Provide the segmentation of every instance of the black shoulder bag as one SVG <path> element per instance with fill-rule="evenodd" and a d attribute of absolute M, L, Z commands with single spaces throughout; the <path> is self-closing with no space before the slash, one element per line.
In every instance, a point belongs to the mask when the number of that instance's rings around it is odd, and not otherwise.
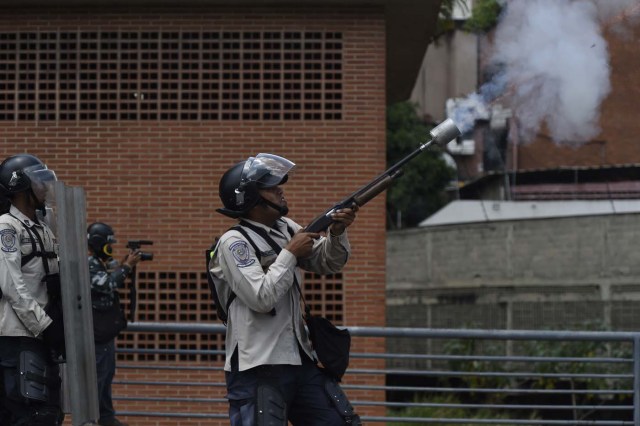
<path fill-rule="evenodd" d="M 99 303 L 92 303 L 93 313 L 93 317 L 94 339 L 95 343 L 102 344 L 106 343 L 116 338 L 121 332 L 127 328 L 127 321 L 123 310 L 122 309 L 118 292 L 114 288 L 112 303 L 107 305 Z M 92 291 L 92 298 L 99 300 L 101 295 L 94 295 Z"/>
<path fill-rule="evenodd" d="M 326 318 L 312 315 L 310 306 L 306 304 L 306 301 L 294 273 L 294 283 L 304 304 L 305 312 L 304 318 L 309 331 L 309 335 L 318 358 L 327 375 L 340 381 L 348 367 L 351 339 L 350 332 L 346 329 L 340 329 L 336 327 Z M 276 253 L 280 253 L 282 249 L 268 234 L 264 229 L 241 220 L 240 225 L 251 229 L 263 238 L 273 249 Z M 292 230 L 288 229 L 291 234 L 293 234 Z"/>

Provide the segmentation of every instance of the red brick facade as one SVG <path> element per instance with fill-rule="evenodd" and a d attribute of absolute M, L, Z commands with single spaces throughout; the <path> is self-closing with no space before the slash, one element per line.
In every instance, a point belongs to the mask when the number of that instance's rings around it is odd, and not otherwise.
<path fill-rule="evenodd" d="M 640 53 L 637 48 L 637 41 L 640 36 L 640 25 L 628 26 L 629 32 L 623 34 L 610 32 L 605 32 L 610 59 L 612 90 L 601 106 L 600 125 L 603 131 L 594 140 L 575 148 L 558 146 L 548 139 L 540 138 L 533 143 L 519 146 L 517 156 L 517 170 L 526 170 L 567 166 L 596 166 L 640 163 L 640 146 L 639 142 L 640 124 L 638 116 L 640 93 Z M 514 158 L 510 153 L 510 161 Z"/>
<path fill-rule="evenodd" d="M 214 321 L 202 278 L 204 249 L 233 222 L 213 211 L 220 206 L 217 190 L 219 176 L 232 164 L 258 152 L 272 152 L 289 158 L 299 166 L 285 187 L 293 218 L 302 224 L 385 169 L 385 22 L 382 10 L 373 8 L 353 9 L 211 9 L 194 7 L 170 9 L 114 9 L 76 10 L 72 8 L 5 10 L 0 16 L 1 32 L 182 31 L 276 32 L 301 31 L 340 33 L 342 42 L 340 118 L 328 120 L 247 120 L 243 119 L 191 120 L 26 120 L 0 121 L 0 157 L 22 152 L 34 153 L 46 162 L 67 185 L 84 187 L 87 198 L 87 221 L 105 221 L 115 228 L 118 239 L 116 257 L 124 255 L 124 243 L 129 239 L 153 239 L 154 261 L 141 263 L 139 281 L 144 287 L 147 276 L 157 283 L 154 298 L 166 282 L 176 286 L 172 302 L 140 300 L 138 319 L 184 321 Z M 350 232 L 354 253 L 342 277 L 344 304 L 337 316 L 347 325 L 384 326 L 385 254 L 384 199 L 379 197 L 364 208 Z M 128 418 L 137 425 L 218 424 L 213 421 L 163 420 L 159 418 Z M 220 381 L 219 373 L 189 377 L 184 373 L 161 372 L 158 379 L 168 381 L 191 380 Z M 223 397 L 223 389 L 200 389 L 198 395 L 186 395 L 184 389 L 175 387 L 164 390 L 165 396 Z M 353 352 L 382 352 L 385 346 L 377 339 L 356 339 Z M 151 372 L 119 369 L 117 380 L 150 380 Z M 117 401 L 117 410 L 154 410 L 153 403 Z M 131 396 L 151 395 L 142 387 L 117 385 L 115 394 Z M 162 403 L 157 410 L 202 412 L 215 409 L 208 406 L 185 407 Z M 384 379 L 370 376 L 348 376 L 346 383 L 380 385 Z M 350 392 L 354 399 L 382 398 L 381 392 Z M 355 360 L 352 365 L 362 368 L 381 365 L 378 361 Z M 381 408 L 364 407 L 362 414 L 381 414 Z M 221 366 L 218 361 L 206 365 Z M 179 284 L 194 281 L 193 285 Z"/>

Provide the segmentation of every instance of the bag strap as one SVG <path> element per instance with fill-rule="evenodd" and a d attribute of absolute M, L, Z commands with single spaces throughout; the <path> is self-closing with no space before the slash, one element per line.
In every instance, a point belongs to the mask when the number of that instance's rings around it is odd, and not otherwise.
<path fill-rule="evenodd" d="M 251 245 L 254 249 L 256 256 L 260 263 L 261 259 L 262 253 L 255 242 L 243 227 L 243 225 L 248 224 L 250 229 L 258 228 L 243 221 L 239 224 L 235 225 L 227 230 L 234 230 L 240 232 Z M 205 251 L 207 274 L 207 278 L 210 288 L 215 294 L 216 303 L 220 302 L 218 297 L 214 279 L 208 271 L 210 261 L 217 248 L 218 240 L 217 238 L 215 244 L 210 249 Z M 218 308 L 218 315 L 225 326 L 226 324 L 229 310 L 231 303 L 235 300 L 236 296 L 235 292 L 231 291 L 229 297 L 226 302 L 224 311 L 222 313 Z M 270 311 L 271 316 L 276 315 L 275 308 Z"/>
<path fill-rule="evenodd" d="M 217 292 L 216 285 L 217 280 L 213 278 L 213 277 L 209 270 L 209 263 L 211 259 L 215 253 L 219 240 L 217 236 L 214 243 L 209 249 L 205 251 L 205 255 L 206 259 L 205 266 L 207 273 L 206 272 L 207 279 L 212 296 L 214 300 L 217 315 L 224 325 L 227 325 L 227 315 L 229 306 L 235 297 L 235 293 L 231 292 L 229 299 L 227 301 L 225 309 L 222 309 L 220 305 L 220 300 Z"/>
<path fill-rule="evenodd" d="M 19 221 L 30 237 L 30 241 L 32 246 L 32 252 L 27 255 L 22 257 L 21 262 L 22 267 L 25 265 L 35 257 L 41 257 L 45 271 L 48 276 L 49 273 L 49 267 L 47 259 L 52 259 L 57 257 L 57 254 L 54 252 L 45 250 L 43 241 L 37 231 L 33 231 L 28 227 L 19 219 L 14 215 L 10 213 L 6 213 L 15 219 Z"/>
<path fill-rule="evenodd" d="M 254 225 L 248 222 L 242 220 L 239 225 L 249 228 L 255 232 L 268 243 L 277 254 L 281 253 L 282 248 L 269 235 L 265 229 Z M 306 315 L 310 315 L 310 308 L 307 304 L 296 277 L 294 272 L 294 283 L 303 302 Z M 287 231 L 292 238 L 295 233 L 291 227 L 287 223 Z"/>

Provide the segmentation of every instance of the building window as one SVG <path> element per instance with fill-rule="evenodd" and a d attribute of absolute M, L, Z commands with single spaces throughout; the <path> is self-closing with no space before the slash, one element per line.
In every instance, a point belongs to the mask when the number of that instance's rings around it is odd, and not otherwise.
<path fill-rule="evenodd" d="M 174 322 L 197 323 L 217 323 L 216 310 L 211 299 L 206 273 L 200 272 L 138 272 L 136 282 L 136 299 L 135 320 L 143 322 Z M 118 354 L 119 359 L 131 361 L 224 361 L 224 335 L 200 333 L 164 333 L 144 332 L 132 333 L 124 331 L 118 338 L 118 346 L 122 349 L 122 353 Z M 121 291 L 122 303 L 128 316 L 131 312 L 131 294 L 126 291 Z"/>
<path fill-rule="evenodd" d="M 311 308 L 312 315 L 321 315 L 333 322 L 337 324 L 342 325 L 344 321 L 344 297 L 343 278 L 341 273 L 326 275 L 321 275 L 305 271 L 303 287 L 305 303 Z"/>
<path fill-rule="evenodd" d="M 110 32 L 34 32 L 0 33 L 0 121 L 121 120 L 340 120 L 342 116 L 342 34 L 337 32 L 214 32 L 203 31 L 138 32 L 114 31 Z"/>

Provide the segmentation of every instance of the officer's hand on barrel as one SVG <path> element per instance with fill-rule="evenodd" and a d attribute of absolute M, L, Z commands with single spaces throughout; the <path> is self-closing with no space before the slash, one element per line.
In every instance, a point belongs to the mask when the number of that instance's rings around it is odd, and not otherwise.
<path fill-rule="evenodd" d="M 334 222 L 330 226 L 329 230 L 332 235 L 341 235 L 347 227 L 349 227 L 354 221 L 356 217 L 356 213 L 359 209 L 359 206 L 353 202 L 351 208 L 340 209 L 331 215 Z"/>

